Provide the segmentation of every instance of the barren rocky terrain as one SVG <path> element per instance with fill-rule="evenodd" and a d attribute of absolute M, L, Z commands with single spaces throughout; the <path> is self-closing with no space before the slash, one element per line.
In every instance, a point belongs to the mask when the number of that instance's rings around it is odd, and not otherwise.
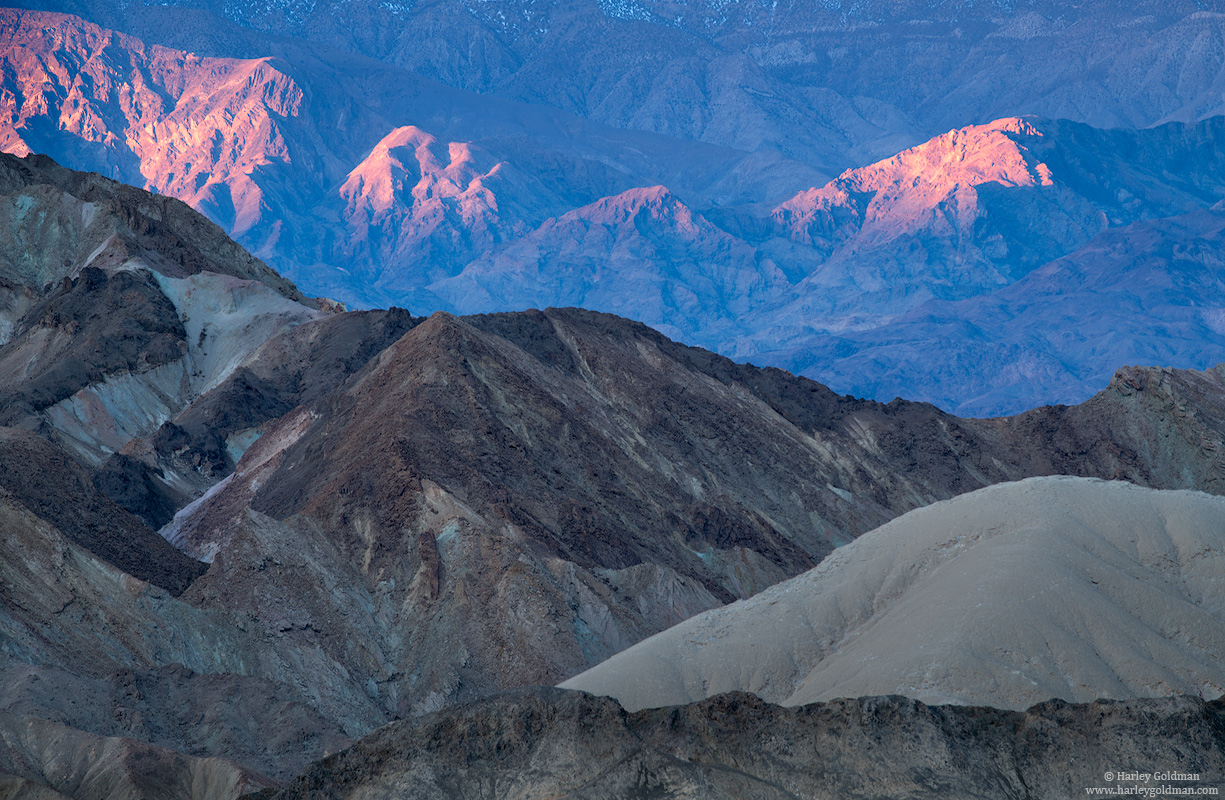
<path fill-rule="evenodd" d="M 1214 700 L 1225 694 L 1225 674 L 1216 655 L 1225 645 L 1225 616 L 1214 587 L 1219 582 L 1225 500 L 1202 493 L 1157 491 L 1126 483 L 1057 476 L 1000 484 L 909 512 L 840 549 L 811 571 L 740 602 L 697 616 L 616 655 L 561 686 L 611 696 L 627 709 L 682 704 L 728 691 L 751 691 L 772 702 L 796 706 L 834 698 L 900 694 L 927 702 L 984 705 L 1022 710 L 1051 697 L 1072 701 L 1188 694 Z"/>
<path fill-rule="evenodd" d="M 0 460 L 0 710 L 7 715 L 0 764 L 8 792 L 154 798 L 144 764 L 191 796 L 231 797 L 239 788 L 279 783 L 385 723 L 449 709 L 500 690 L 562 680 L 667 627 L 812 568 L 834 550 L 907 511 L 1004 481 L 1055 473 L 1124 480 L 1148 487 L 1222 493 L 1223 373 L 1126 367 L 1090 402 L 990 420 L 961 420 L 924 403 L 862 401 L 777 369 L 760 369 L 673 341 L 639 322 L 579 309 L 420 318 L 400 309 L 350 312 L 304 296 L 183 203 L 63 169 L 46 158 L 2 156 L 0 217 L 37 258 L 3 261 L 12 303 L 0 356 L 8 375 Z"/>
<path fill-rule="evenodd" d="M 510 694 L 390 726 L 311 768 L 284 789 L 254 796 L 282 800 L 314 798 L 454 798 L 486 792 L 504 798 L 663 798 L 702 797 L 744 800 L 795 798 L 1062 798 L 1080 795 L 1122 764 L 1177 764 L 1198 780 L 1173 785 L 1194 788 L 1218 786 L 1225 772 L 1222 703 L 1189 698 L 1072 704 L 1052 700 L 1021 713 L 984 708 L 927 705 L 897 696 L 832 701 L 784 709 L 748 695 L 733 692 L 689 705 L 628 714 L 613 701 L 576 692 L 543 689 Z M 1108 785 L 1152 785 L 1122 780 Z"/>

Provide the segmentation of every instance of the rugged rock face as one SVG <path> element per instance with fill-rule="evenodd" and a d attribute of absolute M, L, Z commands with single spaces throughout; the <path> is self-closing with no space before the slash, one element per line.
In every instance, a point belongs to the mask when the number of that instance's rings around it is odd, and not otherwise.
<path fill-rule="evenodd" d="M 23 79 L 12 91 L 12 109 L 0 124 L 0 148 L 12 153 L 43 152 L 79 168 L 96 170 L 145 188 L 178 197 L 210 216 L 246 246 L 313 291 L 366 305 L 397 304 L 432 310 L 444 306 L 426 287 L 455 273 L 484 250 L 529 232 L 550 218 L 633 187 L 665 182 L 700 197 L 749 194 L 755 200 L 786 196 L 826 173 L 796 163 L 771 171 L 783 158 L 753 157 L 752 180 L 718 186 L 750 153 L 599 126 L 560 112 L 450 90 L 399 69 L 299 42 L 259 43 L 260 58 L 215 58 L 159 47 L 66 15 L 14 10 L 6 12 L 2 58 Z M 89 81 L 76 79 L 74 64 L 82 64 Z"/>
<path fill-rule="evenodd" d="M 95 468 L 138 437 L 147 435 L 221 381 L 270 336 L 293 325 L 323 315 L 288 282 L 237 246 L 217 227 L 176 199 L 155 196 L 97 176 L 71 172 L 42 157 L 17 158 L 0 154 L 0 227 L 11 247 L 0 271 L 8 300 L 0 319 L 0 368 L 8 378 L 0 392 L 2 425 L 40 432 L 67 448 L 74 456 Z M 180 486 L 178 496 L 200 490 L 198 486 Z"/>
<path fill-rule="evenodd" d="M 215 756 L 244 765 L 244 769 L 280 781 L 293 776 L 319 757 L 339 750 L 353 742 L 335 722 L 322 716 L 291 688 L 275 681 L 233 674 L 196 672 L 179 664 L 152 667 L 128 666 L 94 677 L 71 673 L 59 667 L 13 663 L 0 670 L 4 686 L 2 703 L 9 719 L 38 719 L 108 738 L 127 738 L 202 759 Z M 5 760 L 5 769 L 13 772 L 13 761 Z"/>
<path fill-rule="evenodd" d="M 595 309 L 635 319 L 684 341 L 710 343 L 747 335 L 743 314 L 788 287 L 788 277 L 771 260 L 761 258 L 749 244 L 725 232 L 687 206 L 664 186 L 628 190 L 548 221 L 511 245 L 475 259 L 457 276 L 431 284 L 431 290 L 461 313 L 553 306 L 572 306 Z"/>
<path fill-rule="evenodd" d="M 1202 210 L 1193 214 L 1137 223 L 1104 232 L 1073 253 L 1042 266 L 1015 283 L 972 299 L 927 302 L 879 327 L 824 336 L 783 358 L 795 372 L 827 375 L 830 382 L 858 394 L 881 397 L 911 391 L 959 415 L 985 415 L 1004 411 L 1017 413 L 1045 402 L 1076 402 L 1106 384 L 1117 365 L 1132 363 L 1212 365 L 1221 359 L 1220 308 L 1225 307 L 1225 286 L 1219 278 L 1218 262 L 1225 216 Z"/>
<path fill-rule="evenodd" d="M 247 611 L 200 610 L 98 558 L 56 528 L 4 495 L 0 500 L 0 616 L 0 672 L 4 677 L 3 708 L 16 714 L 50 720 L 99 735 L 137 738 L 188 754 L 226 756 L 266 774 L 282 777 L 347 742 L 345 730 L 366 732 L 378 715 L 361 693 L 356 697 L 327 696 L 329 676 L 306 655 L 281 646 L 252 627 Z M 0 772 L 14 772 L 12 762 L 3 761 Z M 309 687 L 296 670 L 312 675 Z"/>
<path fill-rule="evenodd" d="M 94 487 L 87 472 L 62 451 L 36 435 L 9 428 L 0 428 L 0 488 L 9 500 L 56 527 L 75 543 L 134 577 L 159 586 L 177 595 L 205 571 L 206 566 L 168 545 L 165 540 Z"/>
<path fill-rule="evenodd" d="M 46 283 L 57 283 L 89 263 L 113 267 L 132 257 L 142 258 L 160 272 L 176 279 L 207 272 L 264 283 L 291 300 L 306 301 L 294 286 L 234 242 L 218 226 L 174 197 L 151 193 L 92 173 L 74 171 L 36 154 L 22 159 L 0 154 L 0 189 L 7 198 L 0 221 L 6 240 L 16 245 L 4 254 L 6 288 L 42 289 Z"/>
<path fill-rule="evenodd" d="M 806 429 L 827 405 L 839 417 L 859 408 L 899 431 L 897 448 L 918 454 L 928 443 L 911 440 L 889 410 L 837 398 L 816 384 L 746 368 L 670 342 L 644 326 L 589 312 L 553 311 L 458 320 L 442 313 L 414 327 L 329 398 L 298 408 L 268 427 L 223 485 L 181 513 L 162 533 L 189 552 L 214 562 L 209 574 L 193 591 L 194 602 L 228 608 L 257 606 L 268 623 L 289 625 L 304 642 L 318 642 L 344 664 L 364 663 L 389 713 L 406 713 L 505 686 L 561 677 L 691 613 L 757 590 L 822 558 L 831 548 L 938 489 L 933 480 L 975 485 L 959 466 L 932 472 L 904 467 L 898 476 L 836 423 L 829 442 L 815 447 Z M 337 636 L 336 626 L 369 625 L 368 637 Z M 939 418 L 929 407 L 897 408 L 901 417 Z M 262 565 L 278 562 L 287 568 L 275 574 Z M 328 587 L 359 586 L 355 596 Z"/>
<path fill-rule="evenodd" d="M 484 792 L 503 798 L 673 798 L 686 797 L 735 798 L 994 798 L 1071 797 L 1103 783 L 1103 775 L 1131 764 L 1177 764 L 1179 771 L 1199 776 L 1174 786 L 1213 787 L 1225 777 L 1225 707 L 1190 698 L 1069 705 L 1055 700 L 1021 712 L 927 705 L 899 697 L 862 698 L 784 709 L 745 694 L 724 694 L 693 705 L 628 714 L 610 700 L 553 689 L 504 695 L 384 728 L 342 753 L 318 763 L 281 791 L 268 791 L 252 796 L 280 800 L 316 798 L 448 798 Z"/>

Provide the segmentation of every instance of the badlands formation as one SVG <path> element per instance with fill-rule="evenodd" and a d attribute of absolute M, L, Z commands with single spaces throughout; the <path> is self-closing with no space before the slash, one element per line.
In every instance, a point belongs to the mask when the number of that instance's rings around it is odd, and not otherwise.
<path fill-rule="evenodd" d="M 728 691 L 749 691 L 771 702 L 792 706 L 839 698 L 898 694 L 934 704 L 988 705 L 1021 710 L 1054 697 L 1071 702 L 1187 694 L 1213 700 L 1225 693 L 1225 593 L 1225 499 L 1195 492 L 1155 491 L 1125 483 L 1068 477 L 1046 477 L 996 485 L 912 511 L 842 547 L 813 570 L 737 603 L 698 615 L 621 653 L 560 686 L 614 697 L 628 710 L 688 703 Z"/>
<path fill-rule="evenodd" d="M 777 784 L 807 779 L 822 727 L 871 711 L 870 736 L 926 731 L 962 761 L 1028 742 L 1030 725 L 1059 727 L 1060 745 L 1101 753 L 1107 718 L 1115 735 L 1154 715 L 1168 723 L 1143 746 L 1209 752 L 1219 727 L 1218 677 L 1208 656 L 1220 642 L 1211 548 L 1198 556 L 1181 528 L 1222 501 L 1190 491 L 1225 492 L 1225 373 L 1125 367 L 1089 402 L 989 420 L 958 419 L 924 403 L 861 401 L 776 369 L 761 369 L 676 343 L 640 323 L 579 309 L 420 319 L 401 309 L 339 313 L 333 304 L 308 299 L 181 202 L 62 168 L 44 157 L 0 157 L 0 228 L 14 245 L 5 251 L 0 362 L 6 369 L 0 456 L 0 765 L 5 791 L 57 797 L 162 799 L 171 783 L 187 798 L 230 798 L 245 788 L 278 785 L 389 722 L 404 724 L 358 746 L 352 778 L 396 772 L 398 754 L 420 752 L 405 780 L 457 781 L 502 747 L 499 730 L 532 729 L 524 746 L 576 748 L 568 715 L 596 715 L 583 737 L 654 741 L 642 754 L 645 786 L 680 795 L 715 785 L 707 766 L 668 772 L 687 747 L 665 720 L 678 713 L 697 736 L 723 708 L 736 708 L 708 760 L 722 780 L 746 764 L 736 726 L 772 725 L 792 712 L 741 698 L 631 720 L 610 702 L 547 690 L 487 701 L 490 693 L 562 681 L 695 614 L 750 597 L 717 613 L 730 617 L 785 590 L 766 587 L 815 567 L 828 578 L 811 596 L 839 603 L 756 621 L 758 643 L 799 620 L 826 628 L 792 643 L 843 644 L 848 659 L 864 657 L 875 636 L 911 643 L 920 616 L 936 622 L 923 634 L 969 660 L 928 676 L 923 651 L 903 647 L 864 665 L 832 656 L 823 664 L 841 692 L 931 691 L 931 701 L 992 680 L 1021 693 L 992 702 L 1183 692 L 1196 696 L 1117 708 L 1053 706 L 1034 717 L 992 716 L 1004 729 L 975 740 L 977 714 L 892 701 L 810 706 L 811 736 L 759 775 Z M 1032 586 L 1049 567 L 1079 602 L 1132 635 L 1076 651 L 1068 637 L 1093 627 L 1066 603 L 1036 607 L 1023 647 L 1041 636 L 1063 646 L 1046 655 L 975 651 L 1013 617 L 1000 592 Z M 772 682 L 709 681 L 708 690 L 775 686 L 779 702 L 804 688 L 823 651 L 786 650 L 781 666 L 753 642 L 739 662 Z M 894 527 L 851 541 L 905 513 L 939 515 L 966 508 L 965 547 L 950 547 L 947 519 L 927 541 L 918 529 L 871 560 L 865 551 Z M 538 764 L 507 758 L 508 779 L 544 792 L 543 774 L 575 775 L 573 758 Z M 991 557 L 1018 523 L 1048 524 L 1046 549 L 1017 549 L 1006 563 Z M 1122 513 L 1137 542 L 1108 547 L 1109 535 L 1064 532 L 1066 520 L 1102 521 Z M 680 660 L 662 674 L 686 691 L 657 702 L 687 702 L 701 658 Z M 341 761 L 324 761 L 304 779 L 332 792 Z M 1047 755 L 1000 766 L 1031 786 Z M 1136 487 L 1061 479 L 1002 483 L 1058 473 L 1131 481 Z M 980 794 L 1002 778 L 973 774 L 955 785 Z M 899 788 L 908 785 L 927 753 L 913 764 L 892 764 Z M 591 777 L 588 797 L 618 796 L 613 784 Z M 1037 509 L 1009 499 L 1031 489 Z M 1102 490 L 1134 503 L 1092 500 Z"/>

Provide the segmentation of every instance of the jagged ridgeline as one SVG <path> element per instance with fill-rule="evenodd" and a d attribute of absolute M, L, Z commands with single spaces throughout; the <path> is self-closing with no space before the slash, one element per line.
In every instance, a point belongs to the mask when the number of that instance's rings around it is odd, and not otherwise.
<path fill-rule="evenodd" d="M 645 322 L 679 341 L 802 374 L 857 397 L 922 400 L 963 416 L 996 415 L 1091 398 L 1123 363 L 1205 368 L 1225 359 L 1225 289 L 1217 258 L 1225 241 L 1225 125 L 1219 90 L 1221 19 L 1189 0 L 1162 5 L 1114 0 L 931 3 L 585 2 L 438 0 L 420 3 L 294 5 L 193 1 L 193 6 L 37 0 L 83 16 L 22 9 L 0 11 L 0 68 L 13 75 L 11 110 L 0 121 L 0 150 L 41 153 L 190 203 L 300 287 L 363 307 L 399 306 L 467 314 L 575 305 Z"/>
<path fill-rule="evenodd" d="M 307 298 L 181 202 L 59 167 L 44 157 L 0 159 L 3 304 L 0 457 L 0 772 L 9 786 L 75 797 L 232 797 L 238 790 L 281 781 L 387 722 L 437 710 L 446 729 L 448 709 L 503 689 L 560 682 L 679 622 L 807 571 L 840 546 L 910 510 L 999 482 L 1053 473 L 1126 479 L 1146 487 L 1221 492 L 1222 374 L 1128 368 L 1088 403 L 992 420 L 960 420 L 923 403 L 859 401 L 788 373 L 745 365 L 674 342 L 640 323 L 579 309 L 420 318 L 400 309 L 343 313 L 334 303 Z"/>

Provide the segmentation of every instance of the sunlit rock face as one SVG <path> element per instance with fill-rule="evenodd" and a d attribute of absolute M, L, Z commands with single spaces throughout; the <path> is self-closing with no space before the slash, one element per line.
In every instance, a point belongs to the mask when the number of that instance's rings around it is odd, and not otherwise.
<path fill-rule="evenodd" d="M 916 7 L 781 12 L 768 22 L 746 5 L 673 9 L 680 20 L 595 6 L 530 10 L 541 43 L 563 30 L 603 32 L 600 42 L 583 40 L 582 59 L 602 58 L 587 71 L 547 60 L 524 36 L 514 4 L 465 10 L 465 26 L 493 25 L 516 41 L 505 85 L 472 95 L 378 62 L 225 24 L 197 10 L 199 36 L 175 38 L 112 8 L 113 20 L 161 41 L 200 44 L 206 56 L 159 46 L 65 15 L 11 10 L 4 56 L 17 75 L 4 146 L 17 153 L 33 148 L 187 201 L 310 291 L 359 305 L 471 313 L 577 304 L 635 318 L 687 342 L 828 381 L 841 391 L 878 398 L 915 397 L 967 414 L 1013 413 L 1041 403 L 1083 401 L 1122 364 L 1157 362 L 1202 369 L 1225 355 L 1212 321 L 1216 301 L 1206 254 L 1214 233 L 1202 217 L 1117 235 L 1111 230 L 1208 210 L 1221 199 L 1216 121 L 1127 131 L 1013 114 L 1037 110 L 1103 124 L 1142 124 L 1211 114 L 1210 104 L 1186 105 L 1210 70 L 1213 16 L 1142 18 L 1125 8 L 1060 22 L 1041 6 L 925 11 Z M 864 77 L 845 73 L 837 46 L 813 51 L 832 30 L 858 48 L 912 45 L 918 30 L 947 34 L 967 52 L 907 56 L 933 100 L 922 112 L 865 93 Z M 1095 115 L 1063 103 L 1068 88 L 1036 60 L 985 73 L 995 48 L 1024 40 L 1040 50 L 1065 39 L 1089 50 L 1123 30 L 1148 32 L 1144 45 L 1098 55 L 1109 78 Z M 1153 281 L 1130 282 L 1132 316 L 1106 347 L 1086 346 L 1060 319 L 1104 319 L 1120 296 L 1109 270 L 1071 270 L 1104 248 L 1121 264 L 1145 263 Z M 611 46 L 683 40 L 699 54 L 671 57 L 648 82 L 600 83 Z M 597 81 L 609 105 L 577 108 L 531 84 L 548 63 L 574 81 Z M 1178 88 L 1156 96 L 1152 41 L 1178 42 Z M 1044 268 L 1064 272 L 1058 309 L 1029 276 Z M 729 34 L 752 19 L 792 43 L 758 42 Z M 853 103 L 829 86 L 790 85 L 814 71 L 857 88 Z M 332 19 L 330 31 L 349 11 L 320 5 L 297 21 Z M 394 11 L 408 30 L 439 10 Z M 1161 248 L 1185 234 L 1197 242 L 1166 259 Z M 637 104 L 648 117 L 621 118 L 615 103 Z M 240 21 L 259 27 L 265 12 L 252 5 Z M 989 102 L 982 86 L 998 84 L 1008 101 Z M 979 125 L 987 108 L 1011 114 Z"/>

